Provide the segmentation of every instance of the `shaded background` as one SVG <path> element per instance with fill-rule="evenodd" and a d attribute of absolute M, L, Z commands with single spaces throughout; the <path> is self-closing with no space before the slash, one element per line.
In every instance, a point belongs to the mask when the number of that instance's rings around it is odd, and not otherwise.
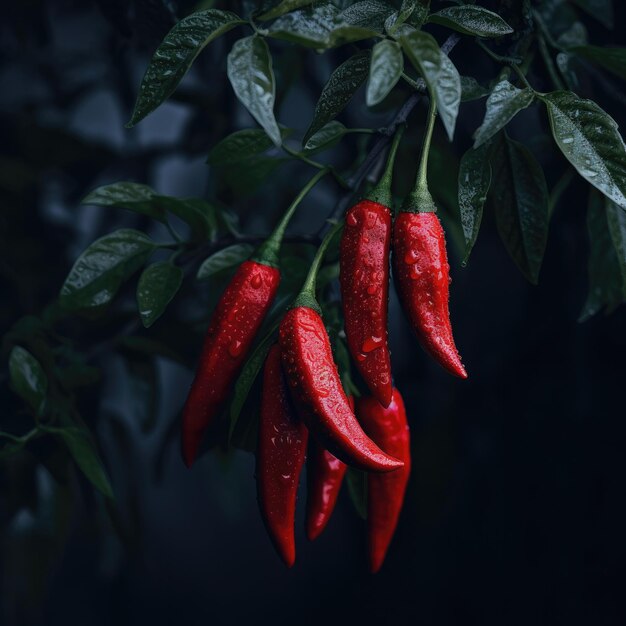
<path fill-rule="evenodd" d="M 489 213 L 468 267 L 462 268 L 452 242 L 452 314 L 458 343 L 471 377 L 467 382 L 453 380 L 425 357 L 411 336 L 393 295 L 390 322 L 395 379 L 409 407 L 414 468 L 399 529 L 381 573 L 372 578 L 366 571 L 364 527 L 344 492 L 328 529 L 314 545 L 305 540 L 301 512 L 297 522 L 298 562 L 288 572 L 274 553 L 257 511 L 252 455 L 213 451 L 187 471 L 170 436 L 192 374 L 190 368 L 159 357 L 151 367 L 107 344 L 106 337 L 122 330 L 132 313 L 132 289 L 120 296 L 127 309 L 102 322 L 75 321 L 74 338 L 97 347 L 92 360 L 105 371 L 98 384 L 80 396 L 83 414 L 98 436 L 119 504 L 114 524 L 79 475 L 72 478 L 78 489 L 58 489 L 48 472 L 28 458 L 0 474 L 0 580 L 1 624 L 197 624 L 271 620 L 277 624 L 335 622 L 449 624 L 622 624 L 626 550 L 623 479 L 626 471 L 624 410 L 625 310 L 577 323 L 587 290 L 586 186 L 575 180 L 554 214 L 539 287 L 530 287 L 508 257 Z M 29 0 L 5 8 L 0 30 L 0 133 L 0 329 L 3 333 L 25 314 L 37 315 L 54 299 L 75 257 L 95 238 L 118 227 L 146 228 L 156 239 L 165 234 L 144 218 L 129 213 L 80 205 L 81 198 L 98 185 L 125 179 L 148 183 L 163 194 L 220 198 L 236 208 L 246 232 L 265 232 L 311 173 L 302 164 L 287 164 L 256 192 L 246 195 L 205 165 L 207 151 L 233 129 L 253 125 L 235 101 L 224 72 L 230 34 L 209 46 L 174 97 L 131 131 L 125 128 L 147 60 L 177 15 L 189 10 L 192 3 L 152 0 L 86 2 Z M 278 44 L 275 59 L 279 85 L 292 85 L 278 107 L 280 122 L 300 130 L 306 127 L 326 76 L 345 51 L 319 56 Z M 176 344 L 192 364 L 197 354 L 202 314 L 219 293 L 220 283 L 186 286 L 175 309 L 156 324 L 153 333 Z M 546 131 L 545 114 L 535 106 L 518 117 L 510 135 L 526 142 L 545 166 L 551 185 L 564 172 L 565 162 L 539 136 Z M 482 116 L 484 102 L 464 104 L 453 149 L 438 134 L 434 159 L 454 176 L 440 182 L 440 195 L 450 194 L 458 162 Z M 313 191 L 291 231 L 316 231 L 340 191 L 329 182 Z M 405 190 L 415 166 L 424 107 L 416 109 L 400 161 L 398 194 Z M 384 125 L 403 96 L 376 112 L 368 112 L 358 96 L 342 118 L 348 127 Z M 497 69 L 467 41 L 451 55 L 461 72 L 483 71 L 487 82 Z M 341 167 L 349 167 L 359 142 L 349 137 L 330 157 Z M 624 107 L 616 93 L 597 96 L 624 129 Z M 624 45 L 623 35 L 598 28 L 591 41 Z M 17 402 L 3 389 L 1 421 L 8 418 Z M 534 86 L 548 90 L 544 76 L 530 76 Z M 581 87 L 581 95 L 595 94 L 596 84 Z M 152 382 L 158 393 L 145 403 Z M 626 17 L 620 2 L 616 25 Z M 454 211 L 445 222 L 454 230 Z"/>

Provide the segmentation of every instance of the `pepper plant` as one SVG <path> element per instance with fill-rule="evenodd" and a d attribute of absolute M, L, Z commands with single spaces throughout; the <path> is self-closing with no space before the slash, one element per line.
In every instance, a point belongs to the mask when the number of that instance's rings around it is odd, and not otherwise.
<path fill-rule="evenodd" d="M 626 149 L 616 121 L 625 100 L 626 48 L 615 46 L 612 0 L 498 0 L 475 2 L 424 0 L 248 0 L 233 3 L 209 0 L 192 7 L 182 2 L 174 24 L 150 57 L 126 127 L 137 127 L 167 101 L 185 101 L 185 85 L 219 75 L 229 82 L 210 111 L 236 111 L 236 122 L 205 145 L 207 192 L 201 197 L 172 197 L 148 186 L 143 179 L 114 181 L 94 189 L 82 200 L 88 206 L 131 211 L 145 228 L 122 228 L 104 234 L 79 253 L 54 299 L 41 312 L 16 320 L 3 339 L 5 378 L 13 393 L 12 412 L 1 416 L 0 464 L 14 467 L 23 455 L 34 456 L 61 483 L 76 469 L 93 487 L 115 519 L 115 489 L 81 393 L 100 382 L 100 362 L 106 350 L 122 354 L 143 384 L 154 386 L 153 371 L 142 368 L 158 355 L 194 368 L 209 315 L 226 279 L 247 259 L 281 269 L 283 278 L 262 325 L 260 318 L 241 355 L 239 343 L 224 347 L 242 358 L 222 401 L 214 432 L 204 446 L 254 450 L 260 392 L 257 381 L 287 306 L 297 295 L 326 232 L 361 198 L 379 199 L 376 185 L 397 129 L 409 126 L 399 147 L 400 175 L 387 187 L 384 200 L 408 213 L 439 211 L 454 258 L 469 264 L 485 218 L 494 219 L 502 243 L 526 280 L 538 284 L 553 212 L 567 210 L 560 200 L 573 185 L 586 206 L 590 245 L 587 301 L 581 304 L 581 322 L 626 300 Z M 317 276 L 318 298 L 346 394 L 364 393 L 349 354 L 338 295 L 339 237 L 334 237 Z M 284 180 L 287 187 L 307 177 L 312 181 L 293 191 L 290 205 L 279 206 L 262 192 L 267 181 Z M 253 200 L 257 210 L 275 219 L 289 208 L 271 237 L 256 230 L 249 217 Z M 319 181 L 316 211 L 306 213 L 314 227 L 303 230 L 298 205 Z M 188 344 L 196 347 L 195 357 L 183 356 L 167 334 L 179 327 L 190 333 Z M 179 412 L 173 411 L 162 448 L 178 436 Z M 312 111 L 298 105 L 300 91 L 314 88 L 316 103 Z M 362 493 L 352 476 L 350 490 L 358 510 L 364 511 Z M 198 118 L 208 129 L 225 127 L 214 114 Z M 148 403 L 143 429 L 152 429 L 156 407 Z M 85 344 L 82 338 L 87 327 L 97 328 L 99 339 Z M 207 305 L 203 314 L 192 316 L 199 298 Z"/>

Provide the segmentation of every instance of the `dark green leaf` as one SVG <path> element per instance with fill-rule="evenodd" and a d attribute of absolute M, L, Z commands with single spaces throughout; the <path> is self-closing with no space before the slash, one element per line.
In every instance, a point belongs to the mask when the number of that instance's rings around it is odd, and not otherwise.
<path fill-rule="evenodd" d="M 615 121 L 593 101 L 582 99 L 570 92 L 559 91 L 540 96 L 547 106 L 553 136 L 562 152 L 582 177 L 623 208 L 626 208 L 626 149 Z"/>
<path fill-rule="evenodd" d="M 367 519 L 367 501 L 368 499 L 367 474 L 352 467 L 348 467 L 345 477 L 350 498 L 359 517 L 363 519 Z"/>
<path fill-rule="evenodd" d="M 437 23 L 465 34 L 474 35 L 481 37 L 498 37 L 503 35 L 512 33 L 513 29 L 498 15 L 484 8 L 477 6 L 464 5 L 466 6 L 447 7 L 429 16 L 428 21 Z"/>
<path fill-rule="evenodd" d="M 271 347 L 276 340 L 275 336 L 279 322 L 276 322 L 261 342 L 259 343 L 246 362 L 235 384 L 230 409 L 230 420 L 229 439 L 235 429 L 239 416 L 249 394 L 253 384 L 263 366 L 266 357 Z"/>
<path fill-rule="evenodd" d="M 548 230 L 548 190 L 542 169 L 528 149 L 523 145 L 500 134 L 492 153 L 491 164 L 493 172 L 492 185 L 497 227 L 501 237 L 509 253 L 523 274 L 535 285 L 538 281 L 538 277 L 546 245 Z"/>
<path fill-rule="evenodd" d="M 156 248 L 151 239 L 143 233 L 132 229 L 121 229 L 96 240 L 78 258 L 65 281 L 60 292 L 60 301 L 63 306 L 70 309 L 98 307 L 107 303 L 113 298 L 122 283 L 141 267 Z"/>
<path fill-rule="evenodd" d="M 484 205 L 491 182 L 492 173 L 489 158 L 489 144 L 484 144 L 479 149 L 470 148 L 463 156 L 460 163 L 458 182 L 458 201 L 460 210 L 462 226 L 466 244 L 464 262 L 466 264 L 477 238 L 481 223 Z"/>
<path fill-rule="evenodd" d="M 143 78 L 134 111 L 128 126 L 133 126 L 155 109 L 174 91 L 202 49 L 215 38 L 244 22 L 235 13 L 213 9 L 193 13 L 176 24 L 165 38 L 156 51 Z"/>
<path fill-rule="evenodd" d="M 446 54 L 441 51 L 441 71 L 437 81 L 435 94 L 437 103 L 437 110 L 447 132 L 449 140 L 452 141 L 462 95 L 460 77 L 456 68 Z"/>
<path fill-rule="evenodd" d="M 303 144 L 306 145 L 309 139 L 342 111 L 368 76 L 370 55 L 369 51 L 362 51 L 349 58 L 333 72 L 325 86 L 316 105 L 313 120 L 303 139 Z"/>
<path fill-rule="evenodd" d="M 277 18 L 285 14 L 305 6 L 312 4 L 315 0 L 283 0 L 274 7 L 257 18 L 259 21 L 265 21 Z"/>
<path fill-rule="evenodd" d="M 260 154 L 266 151 L 273 146 L 273 142 L 263 130 L 259 129 L 245 129 L 233 133 L 218 143 L 210 152 L 207 161 L 210 165 L 219 166 L 231 165 L 239 163 L 246 160 L 252 155 Z"/>
<path fill-rule="evenodd" d="M 277 168 L 286 163 L 290 162 L 290 158 L 274 158 L 261 155 L 249 158 L 250 159 L 230 167 L 223 168 L 223 177 L 225 181 L 236 196 L 241 197 L 254 193 L 257 189 L 269 180 Z M 229 215 L 222 211 L 222 217 Z"/>
<path fill-rule="evenodd" d="M 107 498 L 113 499 L 113 493 L 109 478 L 103 466 L 91 436 L 89 432 L 77 427 L 67 427 L 65 428 L 50 428 L 46 429 L 60 437 L 67 447 L 77 465 L 92 484 Z"/>
<path fill-rule="evenodd" d="M 37 359 L 25 349 L 19 346 L 15 346 L 10 353 L 9 362 L 9 369 L 11 384 L 13 389 L 32 409 L 38 415 L 40 415 L 45 401 L 48 383 L 46 375 L 42 367 Z"/>
<path fill-rule="evenodd" d="M 375 44 L 372 50 L 370 65 L 369 76 L 366 93 L 366 102 L 368 106 L 374 106 L 383 101 L 397 83 L 401 76 L 403 69 L 403 55 L 400 46 L 395 42 L 388 40 L 383 40 Z"/>
<path fill-rule="evenodd" d="M 531 104 L 534 98 L 533 92 L 529 89 L 519 89 L 512 85 L 508 80 L 504 79 L 497 83 L 486 102 L 486 111 L 484 119 L 481 125 L 476 131 L 475 136 L 474 148 L 478 148 L 492 137 L 505 126 L 518 112 Z"/>
<path fill-rule="evenodd" d="M 229 247 L 222 249 L 206 259 L 201 265 L 197 273 L 197 278 L 200 280 L 205 279 L 220 271 L 231 268 L 239 264 L 248 259 L 254 248 L 249 244 L 236 244 Z"/>
<path fill-rule="evenodd" d="M 143 272 L 138 282 L 137 293 L 138 308 L 144 327 L 149 328 L 162 314 L 179 289 L 183 279 L 183 270 L 169 262 L 157 262 L 147 267 Z"/>
<path fill-rule="evenodd" d="M 165 211 L 153 201 L 155 194 L 154 190 L 146 185 L 130 182 L 120 182 L 103 186 L 96 189 L 89 193 L 83 200 L 83 204 L 94 205 L 104 207 L 120 207 L 149 216 L 161 222 L 165 222 Z"/>
<path fill-rule="evenodd" d="M 473 77 L 463 76 L 460 77 L 461 83 L 461 101 L 463 102 L 476 100 L 486 96 L 489 94 L 489 90 L 478 83 Z"/>
<path fill-rule="evenodd" d="M 268 31 L 270 37 L 286 40 L 302 45 L 317 48 L 325 48 L 330 46 L 331 33 L 337 22 L 338 11 L 335 6 L 329 3 L 317 5 L 313 8 L 308 7 L 285 15 L 274 22 Z"/>
<path fill-rule="evenodd" d="M 275 82 L 270 52 L 265 40 L 257 36 L 251 36 L 236 41 L 228 56 L 227 69 L 228 77 L 237 97 L 266 132 L 275 145 L 281 146 L 281 134 L 274 115 L 275 89 Z"/>
<path fill-rule="evenodd" d="M 201 199 L 193 198 L 177 198 L 166 196 L 155 195 L 154 202 L 189 225 L 193 234 L 196 239 L 203 240 L 210 239 L 217 228 L 217 224 L 216 209 L 209 203 Z"/>
<path fill-rule="evenodd" d="M 351 25 L 369 29 L 376 32 L 383 33 L 385 26 L 385 21 L 394 13 L 394 9 L 388 3 L 377 0 L 364 0 L 353 4 L 339 14 L 339 18 Z"/>
<path fill-rule="evenodd" d="M 593 190 L 590 195 L 587 216 L 587 220 L 590 242 L 590 250 L 588 264 L 588 295 L 579 318 L 580 322 L 585 321 L 604 308 L 609 312 L 613 311 L 625 298 L 624 292 L 626 284 L 620 269 L 620 264 L 609 226 L 607 205 L 611 202 Z M 623 209 L 616 208 L 624 214 Z"/>
<path fill-rule="evenodd" d="M 306 143 L 304 148 L 308 154 L 313 154 L 330 148 L 337 144 L 346 133 L 347 131 L 346 127 L 338 121 L 334 120 L 327 124 L 313 135 Z"/>
<path fill-rule="evenodd" d="M 622 79 L 626 80 L 626 48 L 622 47 L 608 47 L 589 46 L 579 46 L 571 47 L 569 51 L 579 56 L 589 60 L 597 64 L 611 72 Z"/>
<path fill-rule="evenodd" d="M 614 23 L 613 0 L 570 0 L 584 10 L 590 15 L 595 18 L 608 28 L 612 30 Z"/>

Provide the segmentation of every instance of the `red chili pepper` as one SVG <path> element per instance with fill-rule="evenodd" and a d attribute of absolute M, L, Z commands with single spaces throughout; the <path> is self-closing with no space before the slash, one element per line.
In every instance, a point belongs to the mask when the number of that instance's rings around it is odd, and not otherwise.
<path fill-rule="evenodd" d="M 386 169 L 378 184 L 368 195 L 347 212 L 340 250 L 340 279 L 345 330 L 349 349 L 358 370 L 374 396 L 386 407 L 391 400 L 392 388 L 391 360 L 387 339 L 387 319 L 389 276 L 389 258 L 392 224 L 391 212 L 389 208 L 392 204 L 391 185 L 394 158 L 404 129 L 402 126 L 396 134 L 388 159 Z"/>
<path fill-rule="evenodd" d="M 297 492 L 300 475 L 306 455 L 308 432 L 304 424 L 292 410 L 282 369 L 280 349 L 278 345 L 274 345 L 268 354 L 264 367 L 264 371 L 257 453 L 257 484 L 259 503 L 266 527 L 279 554 L 289 568 L 295 563 L 295 533 L 294 528 Z"/>
<path fill-rule="evenodd" d="M 324 530 L 334 510 L 347 466 L 312 438 L 310 442 L 307 464 L 307 501 L 306 524 L 307 538 L 312 541 L 317 538 Z M 354 412 L 354 400 L 352 396 L 348 396 L 350 407 Z"/>
<path fill-rule="evenodd" d="M 182 434 L 182 445 L 183 457 L 187 466 L 191 466 L 195 459 L 204 433 L 220 409 L 228 394 L 231 384 L 241 367 L 257 333 L 275 297 L 280 281 L 280 271 L 276 268 L 253 261 L 246 261 L 239 268 L 220 299 L 210 321 L 196 374 L 183 411 Z"/>
<path fill-rule="evenodd" d="M 327 236 L 318 251 L 302 290 L 280 324 L 279 337 L 285 374 L 298 408 L 302 413 L 306 424 L 328 450 L 345 463 L 370 471 L 390 471 L 401 466 L 401 462 L 386 454 L 364 433 L 354 414 L 344 391 L 332 353 L 330 341 L 320 314 L 319 306 L 315 298 L 315 282 L 320 263 L 327 246 L 336 231 L 336 226 Z"/>
<path fill-rule="evenodd" d="M 395 221 L 393 239 L 394 274 L 399 297 L 415 332 L 425 350 L 450 373 L 465 379 L 467 375 L 454 342 L 449 314 L 449 267 L 445 244 L 445 234 L 437 216 L 434 212 L 409 213 L 400 211 Z"/>
<path fill-rule="evenodd" d="M 286 227 L 295 210 L 305 195 L 329 170 L 325 169 L 316 174 L 305 186 L 291 204 L 270 236 L 258 249 L 250 260 L 241 265 L 221 297 L 211 318 L 205 339 L 198 368 L 183 411 L 182 426 L 182 454 L 186 464 L 189 468 L 196 458 L 204 433 L 220 410 L 227 396 L 233 381 L 243 364 L 256 335 L 275 297 L 280 281 L 280 273 L 278 269 L 278 256 Z"/>
<path fill-rule="evenodd" d="M 386 408 L 381 406 L 374 397 L 364 397 L 357 399 L 357 414 L 368 434 L 388 453 L 402 460 L 405 466 L 387 474 L 369 474 L 367 478 L 368 482 L 368 511 L 367 515 L 369 560 L 372 573 L 377 572 L 382 565 L 396 528 L 403 503 L 411 468 L 410 447 L 410 437 L 405 408 L 400 392 L 394 388 L 391 404 Z"/>

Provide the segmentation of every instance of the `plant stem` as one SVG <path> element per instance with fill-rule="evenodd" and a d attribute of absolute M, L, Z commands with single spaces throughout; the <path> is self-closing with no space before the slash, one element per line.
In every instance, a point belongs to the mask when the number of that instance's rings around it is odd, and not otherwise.
<path fill-rule="evenodd" d="M 373 201 L 390 208 L 392 204 L 392 197 L 391 188 L 395 158 L 403 133 L 407 125 L 403 124 L 397 128 L 387 159 L 385 169 L 377 185 L 367 194 L 366 199 Z"/>
<path fill-rule="evenodd" d="M 415 188 L 419 189 L 427 186 L 427 174 L 428 160 L 433 132 L 437 113 L 436 103 L 431 94 L 429 102 L 429 106 L 426 129 L 421 151 L 420 162 L 416 179 Z"/>

